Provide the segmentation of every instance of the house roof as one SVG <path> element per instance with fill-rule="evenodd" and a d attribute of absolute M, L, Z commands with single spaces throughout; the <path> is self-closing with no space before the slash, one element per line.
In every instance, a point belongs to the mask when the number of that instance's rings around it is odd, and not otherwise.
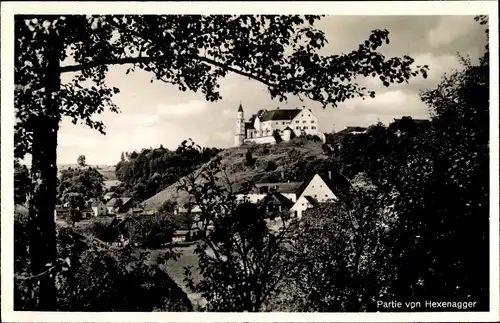
<path fill-rule="evenodd" d="M 256 182 L 255 187 L 259 188 L 267 186 L 268 187 L 275 187 L 274 191 L 276 192 L 283 193 L 297 193 L 303 183 L 304 182 L 290 182 L 288 183 L 257 183 Z"/>
<path fill-rule="evenodd" d="M 350 181 L 346 177 L 339 173 L 334 171 L 330 171 L 330 172 L 318 174 L 332 192 L 338 197 L 344 197 L 353 191 L 353 187 Z"/>
<path fill-rule="evenodd" d="M 91 203 L 91 207 L 95 207 L 101 204 L 102 202 L 103 204 L 103 202 L 99 200 L 95 200 Z"/>
<path fill-rule="evenodd" d="M 318 204 L 318 201 L 311 196 L 307 195 L 308 196 L 304 196 L 304 197 L 310 204 L 314 206 Z"/>
<path fill-rule="evenodd" d="M 82 212 L 93 212 L 93 209 L 89 207 L 82 209 L 81 213 Z"/>
<path fill-rule="evenodd" d="M 241 103 L 240 104 L 238 110 L 238 112 L 243 112 L 243 109 Z"/>
<path fill-rule="evenodd" d="M 246 121 L 248 122 L 245 122 L 245 130 L 252 129 L 254 129 L 254 123 L 250 121 Z"/>
<path fill-rule="evenodd" d="M 277 109 L 275 110 L 266 111 L 260 116 L 261 121 L 282 120 L 291 120 L 297 116 L 302 110 L 300 109 Z"/>
<path fill-rule="evenodd" d="M 363 132 L 367 130 L 367 127 L 353 126 L 348 126 L 342 130 L 336 133 L 339 134 L 346 134 L 354 132 Z"/>
<path fill-rule="evenodd" d="M 131 198 L 127 197 L 116 197 L 118 198 L 113 198 L 105 204 L 107 205 L 105 206 L 114 207 L 117 202 L 119 199 L 122 200 L 122 205 L 124 205 L 131 201 Z"/>
<path fill-rule="evenodd" d="M 259 204 L 264 205 L 271 204 L 280 205 L 284 205 L 293 206 L 294 202 L 282 195 L 281 193 L 277 192 L 272 192 L 264 197 L 259 203 Z"/>
<path fill-rule="evenodd" d="M 288 126 L 284 129 L 283 130 L 283 131 L 287 130 L 294 131 Z"/>
<path fill-rule="evenodd" d="M 109 192 L 104 195 L 105 196 L 110 196 L 110 197 L 114 195 L 116 195 L 116 193 L 114 192 Z"/>

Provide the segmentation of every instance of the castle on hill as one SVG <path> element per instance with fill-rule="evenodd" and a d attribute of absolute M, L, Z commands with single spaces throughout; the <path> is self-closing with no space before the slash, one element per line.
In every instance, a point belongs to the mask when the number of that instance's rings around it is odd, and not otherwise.
<path fill-rule="evenodd" d="M 247 121 L 245 121 L 243 108 L 241 102 L 237 112 L 235 142 L 235 146 L 240 146 L 246 143 L 255 143 L 259 144 L 270 143 L 275 143 L 274 131 L 277 131 L 284 141 L 289 141 L 293 136 L 310 135 L 315 135 L 324 141 L 324 135 L 318 131 L 318 118 L 309 108 L 293 109 L 260 110 Z"/>

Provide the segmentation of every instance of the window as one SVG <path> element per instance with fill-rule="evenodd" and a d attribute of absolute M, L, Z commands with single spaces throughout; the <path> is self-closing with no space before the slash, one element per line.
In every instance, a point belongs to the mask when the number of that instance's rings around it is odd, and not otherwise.
<path fill-rule="evenodd" d="M 304 126 L 303 129 L 307 130 L 309 128 L 306 126 Z"/>
<path fill-rule="evenodd" d="M 297 120 L 296 123 L 299 123 L 301 121 Z"/>
<path fill-rule="evenodd" d="M 304 120 L 303 123 L 306 123 L 308 121 Z"/>
<path fill-rule="evenodd" d="M 285 125 L 285 122 L 282 122 L 283 125 Z"/>
<path fill-rule="evenodd" d="M 314 185 L 312 185 L 312 188 L 314 188 Z"/>
<path fill-rule="evenodd" d="M 315 126 L 311 126 L 311 129 L 316 129 L 316 127 Z"/>
<path fill-rule="evenodd" d="M 315 194 L 314 197 L 317 198 L 317 194 Z"/>
<path fill-rule="evenodd" d="M 300 127 L 298 126 L 295 128 L 298 130 L 300 130 Z"/>
<path fill-rule="evenodd" d="M 326 195 L 325 193 L 325 197 L 328 197 L 327 193 Z"/>
<path fill-rule="evenodd" d="M 310 114 L 307 116 L 310 117 Z"/>
<path fill-rule="evenodd" d="M 315 123 L 315 121 L 313 120 L 311 120 L 311 123 Z"/>

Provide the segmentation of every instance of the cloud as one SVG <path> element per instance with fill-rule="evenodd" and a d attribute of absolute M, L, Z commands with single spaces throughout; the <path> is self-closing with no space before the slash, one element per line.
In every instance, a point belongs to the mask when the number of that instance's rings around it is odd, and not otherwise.
<path fill-rule="evenodd" d="M 421 118 L 427 114 L 427 109 L 417 93 L 400 90 L 393 90 L 377 94 L 374 98 L 368 98 L 364 100 L 359 98 L 347 101 L 338 108 L 348 113 L 359 116 L 369 116 L 370 121 L 373 117 L 369 115 L 374 115 L 382 117 L 386 116 L 397 117 L 407 115 L 416 115 Z"/>
<path fill-rule="evenodd" d="M 205 101 L 198 100 L 194 101 L 191 101 L 187 103 L 173 104 L 159 104 L 158 107 L 157 112 L 162 116 L 177 118 L 184 118 L 193 116 L 199 114 L 203 112 L 207 109 L 207 105 Z"/>
<path fill-rule="evenodd" d="M 94 137 L 78 135 L 76 134 L 67 133 L 58 135 L 58 147 L 76 147 L 84 149 L 89 149 L 99 145 L 99 140 Z"/>
<path fill-rule="evenodd" d="M 214 138 L 217 139 L 225 141 L 229 141 L 233 138 L 234 134 L 234 132 L 228 131 L 224 131 L 222 132 L 215 132 L 213 135 Z"/>
<path fill-rule="evenodd" d="M 157 123 L 160 119 L 158 114 L 124 114 L 122 113 L 110 121 L 115 125 L 130 126 L 130 125 L 137 126 L 149 126 Z"/>
<path fill-rule="evenodd" d="M 433 28 L 428 31 L 427 36 L 428 41 L 431 46 L 446 46 L 457 41 L 458 39 L 463 38 L 470 34 L 473 27 L 477 27 L 477 23 L 474 21 L 473 16 L 451 16 L 447 17 L 442 17 L 437 25 Z"/>

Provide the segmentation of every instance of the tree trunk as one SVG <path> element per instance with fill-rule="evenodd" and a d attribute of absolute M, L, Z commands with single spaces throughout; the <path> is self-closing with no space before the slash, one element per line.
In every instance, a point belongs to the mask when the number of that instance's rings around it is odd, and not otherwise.
<path fill-rule="evenodd" d="M 57 95 L 60 89 L 59 54 L 56 50 L 57 45 L 44 52 L 47 62 L 46 85 L 46 97 L 42 103 L 41 114 L 34 117 L 31 176 L 33 185 L 33 190 L 29 208 L 31 236 L 29 243 L 30 265 L 33 276 L 47 270 L 47 264 L 54 265 L 57 259 L 55 222 L 54 218 L 56 199 L 56 190 L 57 168 L 56 162 L 57 136 L 59 117 L 59 102 Z M 57 307 L 55 280 L 52 273 L 40 276 L 39 291 L 37 297 L 37 310 L 44 311 L 55 311 Z"/>

